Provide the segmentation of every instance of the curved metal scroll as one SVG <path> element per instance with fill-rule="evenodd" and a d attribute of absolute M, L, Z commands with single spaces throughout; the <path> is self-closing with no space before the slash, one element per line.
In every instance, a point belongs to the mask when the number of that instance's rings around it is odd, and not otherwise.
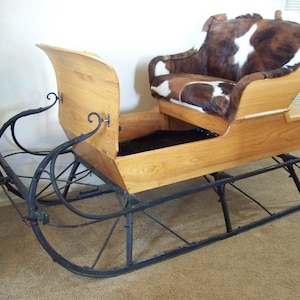
<path fill-rule="evenodd" d="M 0 139 L 5 132 L 10 126 L 11 130 L 11 135 L 14 142 L 18 147 L 20 149 L 26 153 L 34 155 L 45 155 L 49 152 L 39 151 L 32 151 L 23 146 L 17 139 L 15 130 L 16 122 L 21 118 L 40 113 L 48 110 L 54 106 L 61 98 L 58 96 L 53 92 L 52 92 L 47 95 L 47 99 L 50 100 L 54 95 L 54 102 L 50 105 L 49 106 L 26 110 L 16 115 L 11 118 L 6 122 L 5 122 L 0 130 Z"/>
<path fill-rule="evenodd" d="M 72 206 L 68 202 L 61 193 L 59 188 L 55 180 L 55 164 L 56 160 L 59 155 L 68 151 L 71 151 L 71 147 L 87 139 L 93 135 L 98 131 L 101 126 L 102 122 L 107 122 L 107 120 L 102 119 L 98 113 L 93 112 L 88 115 L 88 122 L 93 123 L 92 116 L 96 116 L 98 123 L 95 129 L 87 133 L 74 138 L 58 146 L 47 155 L 42 161 L 36 170 L 33 176 L 33 179 L 29 188 L 28 199 L 28 207 L 29 219 L 34 220 L 38 207 L 36 207 L 35 199 L 35 195 L 38 183 L 40 178 L 44 172 L 48 173 L 53 187 L 60 201 L 68 207 L 69 209 L 74 210 Z M 45 170 L 50 161 L 50 171 Z"/>

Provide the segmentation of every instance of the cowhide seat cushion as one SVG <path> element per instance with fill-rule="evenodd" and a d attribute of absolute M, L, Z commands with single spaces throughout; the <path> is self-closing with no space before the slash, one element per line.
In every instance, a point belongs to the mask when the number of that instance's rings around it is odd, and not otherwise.
<path fill-rule="evenodd" d="M 228 80 L 221 78 L 209 76 L 183 73 L 174 73 L 176 74 L 162 75 L 154 78 L 151 88 L 153 93 L 171 101 L 172 102 L 193 108 L 202 112 L 215 113 L 224 116 L 228 110 L 232 90 L 236 83 L 235 81 Z"/>
<path fill-rule="evenodd" d="M 263 19 L 259 14 L 241 16 L 234 19 L 227 20 L 226 15 L 222 14 L 210 17 L 203 26 L 199 44 L 187 51 L 179 54 L 159 56 L 149 62 L 149 76 L 152 95 L 157 98 L 163 99 L 194 108 L 203 112 L 217 114 L 228 120 L 233 119 L 237 110 L 240 98 L 244 89 L 253 80 L 283 76 L 296 70 L 300 64 L 300 24 L 281 20 L 277 11 L 274 21 Z"/>

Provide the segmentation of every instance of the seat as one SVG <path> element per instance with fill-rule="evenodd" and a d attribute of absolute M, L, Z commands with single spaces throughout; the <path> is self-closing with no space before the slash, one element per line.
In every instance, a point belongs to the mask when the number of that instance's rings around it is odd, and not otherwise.
<path fill-rule="evenodd" d="M 149 77 L 152 95 L 160 101 L 161 110 L 165 113 L 193 124 L 223 133 L 233 121 L 247 118 L 291 110 L 290 104 L 299 91 L 300 39 L 300 24 L 282 20 L 280 11 L 276 11 L 274 19 L 264 19 L 258 14 L 240 16 L 234 19 L 227 20 L 226 14 L 213 15 L 205 22 L 197 44 L 192 48 L 184 52 L 176 54 L 159 56 L 152 59 L 149 65 Z"/>

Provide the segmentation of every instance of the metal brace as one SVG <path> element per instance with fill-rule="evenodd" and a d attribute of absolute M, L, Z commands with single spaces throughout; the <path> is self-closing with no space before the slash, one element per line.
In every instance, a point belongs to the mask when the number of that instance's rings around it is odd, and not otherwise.
<path fill-rule="evenodd" d="M 29 221 L 40 221 L 45 225 L 49 223 L 49 215 L 44 211 L 39 208 L 34 212 L 35 213 L 31 216 L 29 216 L 23 217 L 23 220 L 25 223 Z"/>
<path fill-rule="evenodd" d="M 110 112 L 109 114 L 108 112 L 107 117 L 106 119 L 102 119 L 101 117 L 101 122 L 103 122 L 107 123 L 107 127 L 110 127 Z"/>

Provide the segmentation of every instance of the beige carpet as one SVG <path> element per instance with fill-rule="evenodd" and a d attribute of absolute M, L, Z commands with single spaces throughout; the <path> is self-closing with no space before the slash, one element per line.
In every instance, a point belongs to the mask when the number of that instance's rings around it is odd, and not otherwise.
<path fill-rule="evenodd" d="M 284 218 L 209 246 L 158 264 L 124 275 L 107 279 L 96 279 L 78 276 L 66 270 L 52 260 L 48 254 L 44 251 L 31 230 L 22 222 L 14 209 L 10 206 L 0 208 L 0 299 L 294 299 L 300 299 L 300 233 L 300 213 L 296 213 Z M 214 231 L 214 226 L 218 227 L 222 220 L 216 220 L 220 216 L 215 207 L 217 203 L 215 193 L 207 192 L 202 195 L 203 201 L 193 195 L 169 205 L 168 209 L 157 209 L 154 213 L 171 223 L 180 218 L 185 221 L 185 226 L 179 223 L 175 228 L 187 232 L 188 236 L 195 230 L 192 219 L 205 231 Z M 297 200 L 297 193 L 285 181 L 288 176 L 275 173 L 263 179 L 253 178 L 240 184 L 254 191 L 256 197 L 264 198 L 269 207 L 276 210 L 288 205 L 288 199 Z M 233 223 L 238 225 L 251 218 L 255 218 L 257 214 L 255 206 L 242 201 L 238 205 L 234 199 L 242 197 L 235 191 L 230 188 L 228 200 L 231 207 Z M 202 222 L 194 216 L 196 208 L 201 210 L 201 216 L 208 221 Z M 157 243 L 151 227 L 146 227 L 147 236 Z M 82 248 L 71 249 L 80 256 Z M 155 233 L 161 235 L 160 231 L 156 228 Z M 24 210 L 24 203 L 18 206 Z M 250 171 L 251 166 L 243 167 Z M 256 163 L 263 166 L 263 161 Z M 144 244 L 140 238 L 139 243 Z"/>

